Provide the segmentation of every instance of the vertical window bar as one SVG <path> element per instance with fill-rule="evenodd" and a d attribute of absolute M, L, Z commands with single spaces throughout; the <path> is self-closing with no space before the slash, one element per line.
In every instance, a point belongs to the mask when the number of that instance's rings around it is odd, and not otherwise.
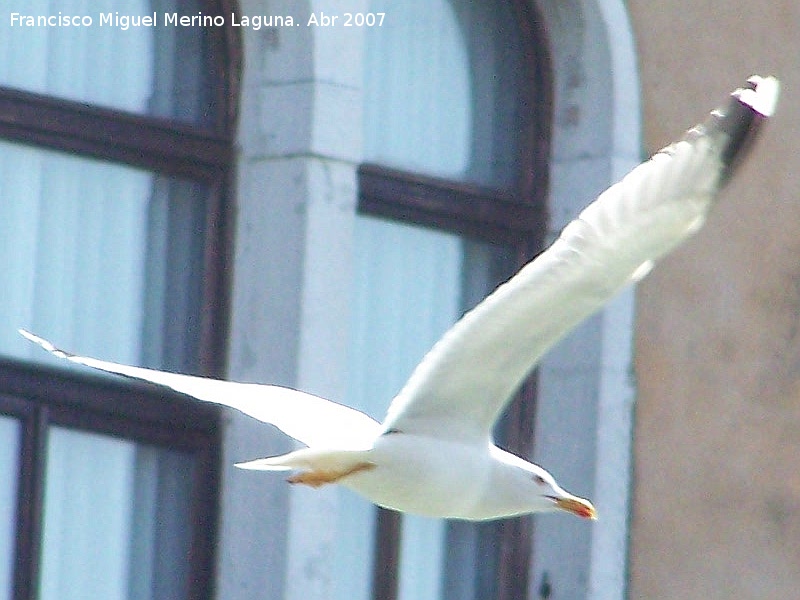
<path fill-rule="evenodd" d="M 378 507 L 376 517 L 376 527 L 374 544 L 376 550 L 374 556 L 372 598 L 384 600 L 396 600 L 398 593 L 398 569 L 400 549 L 401 521 L 401 514 L 394 511 Z"/>
<path fill-rule="evenodd" d="M 33 406 L 27 402 L 14 401 L 19 408 L 18 414 L 21 424 L 21 435 L 19 449 L 19 466 L 18 477 L 16 542 L 14 563 L 14 600 L 32 600 L 38 596 L 38 587 L 41 549 L 42 517 L 47 428 L 48 410 L 46 406 Z"/>
<path fill-rule="evenodd" d="M 190 522 L 193 534 L 190 546 L 189 565 L 188 600 L 194 600 L 200 598 L 214 598 L 215 553 L 218 525 L 216 516 L 218 508 L 218 498 L 216 492 L 219 488 L 221 480 L 221 456 L 212 449 L 222 447 L 221 427 L 213 430 L 211 443 L 195 455 L 195 468 Z"/>

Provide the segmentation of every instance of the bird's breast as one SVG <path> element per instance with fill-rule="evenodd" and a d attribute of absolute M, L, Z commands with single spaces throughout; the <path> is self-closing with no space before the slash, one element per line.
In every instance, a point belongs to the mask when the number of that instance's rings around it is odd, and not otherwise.
<path fill-rule="evenodd" d="M 488 450 L 488 445 L 474 445 L 425 436 L 395 432 L 379 437 L 372 450 L 370 458 L 376 468 L 353 474 L 339 482 L 363 495 L 380 506 L 406 512 L 432 517 L 472 518 L 472 510 L 482 497 L 491 475 L 492 462 Z"/>

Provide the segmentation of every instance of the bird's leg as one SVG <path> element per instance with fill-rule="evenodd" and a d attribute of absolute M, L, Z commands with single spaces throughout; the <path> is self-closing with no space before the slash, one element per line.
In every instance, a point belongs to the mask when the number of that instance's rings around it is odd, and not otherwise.
<path fill-rule="evenodd" d="M 341 479 L 353 474 L 374 468 L 376 464 L 369 462 L 362 462 L 344 471 L 328 470 L 313 470 L 305 471 L 289 476 L 286 481 L 292 484 L 304 484 L 316 488 L 326 484 L 338 482 Z"/>

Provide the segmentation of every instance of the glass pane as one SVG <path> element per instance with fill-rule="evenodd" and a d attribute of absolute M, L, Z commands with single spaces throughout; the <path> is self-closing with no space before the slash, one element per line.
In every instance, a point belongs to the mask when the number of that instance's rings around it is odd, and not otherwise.
<path fill-rule="evenodd" d="M 438 338 L 459 317 L 462 244 L 458 236 L 380 219 L 360 216 L 356 220 L 355 279 L 351 350 L 352 361 L 348 403 L 381 421 L 391 399 L 400 389 L 416 365 Z M 343 543 L 337 547 L 337 572 L 351 574 L 341 582 L 337 597 L 341 600 L 368 600 L 373 550 L 364 540 L 373 540 L 374 508 L 362 499 L 348 494 L 341 504 L 340 528 L 349 532 L 341 537 Z M 438 547 L 428 544 L 425 549 L 435 551 L 419 562 L 405 549 L 401 568 L 410 572 L 418 570 L 417 577 L 438 580 L 441 564 Z M 415 520 L 414 534 L 427 539 L 438 539 L 441 526 L 430 520 Z M 411 536 L 405 529 L 414 526 L 405 523 L 403 537 Z"/>
<path fill-rule="evenodd" d="M 400 3 L 383 0 L 371 0 L 370 10 L 391 15 L 382 27 L 367 29 L 364 83 L 364 122 L 365 160 L 403 169 L 500 188 L 514 186 L 518 172 L 517 159 L 521 134 L 519 117 L 523 109 L 519 81 L 523 79 L 522 42 L 517 25 L 508 3 L 478 3 L 465 0 L 416 0 Z"/>
<path fill-rule="evenodd" d="M 451 234 L 359 215 L 356 224 L 356 272 L 350 388 L 348 403 L 381 420 L 392 397 L 397 393 L 422 357 L 467 308 L 473 306 L 513 271 L 513 257 L 507 248 L 469 240 Z M 475 557 L 477 537 L 447 537 L 458 549 L 446 544 L 447 526 L 445 521 L 403 516 L 398 598 L 402 600 L 440 599 L 446 586 L 448 555 L 456 551 L 462 556 Z M 336 550 L 341 553 L 339 572 L 359 575 L 351 580 L 369 582 L 372 548 L 363 546 L 363 539 L 372 539 L 373 511 L 366 503 L 353 499 L 343 504 L 343 522 L 347 524 L 347 541 Z M 340 591 L 339 598 L 367 599 L 369 587 Z"/>
<path fill-rule="evenodd" d="M 203 213 L 206 190 L 201 186 L 110 163 L 0 141 L 0 288 L 6 291 L 0 296 L 0 353 L 37 361 L 48 361 L 48 356 L 20 338 L 15 331 L 21 326 L 47 336 L 66 347 L 113 360 L 174 368 L 163 350 L 161 320 L 196 336 L 197 325 L 189 317 L 196 318 L 202 277 Z"/>
<path fill-rule="evenodd" d="M 461 313 L 461 271 L 463 256 L 461 239 L 456 235 L 392 221 L 360 215 L 356 219 L 354 332 L 349 403 L 379 420 L 383 419 L 389 402 L 400 389 L 423 356 Z"/>
<path fill-rule="evenodd" d="M 472 82 L 466 41 L 454 11 L 447 0 L 413 0 L 400 3 L 387 0 L 372 0 L 369 11 L 384 12 L 389 16 L 382 27 L 366 31 L 364 106 L 365 140 L 365 160 L 449 178 L 458 178 L 468 171 L 473 112 L 470 97 Z"/>
<path fill-rule="evenodd" d="M 17 481 L 19 477 L 20 427 L 17 419 L 6 416 L 0 416 L 0 480 L 6 482 L 0 489 L 0 596 L 10 599 L 13 585 L 13 571 L 16 530 Z"/>
<path fill-rule="evenodd" d="M 205 74 L 210 71 L 206 63 L 205 33 L 202 27 L 164 26 L 164 15 L 178 11 L 182 14 L 197 15 L 201 8 L 197 0 L 95 0 L 89 4 L 84 0 L 30 0 L 11 7 L 0 23 L 0 85 L 123 110 L 203 123 L 214 115 Z M 157 24 L 153 26 L 141 19 L 152 19 L 155 14 Z"/>
<path fill-rule="evenodd" d="M 108 600 L 180 599 L 186 597 L 191 523 L 190 499 L 194 465 L 191 455 L 139 444 L 114 437 L 53 426 L 49 431 L 45 487 L 40 595 L 41 600 L 63 600 L 93 598 Z"/>

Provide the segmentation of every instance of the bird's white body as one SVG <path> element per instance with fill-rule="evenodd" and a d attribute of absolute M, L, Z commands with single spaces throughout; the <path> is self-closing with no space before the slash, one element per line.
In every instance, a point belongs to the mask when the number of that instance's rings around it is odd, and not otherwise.
<path fill-rule="evenodd" d="M 255 460 L 239 466 L 251 469 L 300 471 L 288 481 L 315 486 L 339 482 L 384 507 L 428 516 L 480 520 L 560 509 L 592 519 L 596 512 L 589 502 L 565 492 L 545 470 L 494 446 L 490 439 L 494 423 L 514 393 L 542 355 L 579 322 L 597 310 L 625 285 L 643 278 L 654 263 L 701 227 L 720 188 L 730 175 L 737 158 L 775 106 L 779 87 L 776 79 L 752 77 L 746 88 L 734 91 L 726 109 L 713 112 L 709 120 L 629 173 L 622 181 L 611 187 L 566 227 L 556 242 L 455 324 L 429 352 L 392 403 L 382 424 L 355 410 L 309 394 L 280 387 L 212 380 L 112 363 L 63 352 L 45 340 L 27 332 L 22 334 L 55 354 L 73 362 L 167 386 L 201 400 L 227 405 L 275 426 L 309 447 L 285 455 Z"/>
<path fill-rule="evenodd" d="M 349 456 L 352 465 L 368 460 L 375 467 L 358 471 L 341 479 L 336 482 L 357 492 L 376 504 L 387 508 L 429 517 L 441 517 L 472 520 L 496 519 L 531 512 L 531 469 L 537 467 L 487 442 L 485 447 L 413 434 L 397 433 L 378 437 L 372 449 L 365 451 L 353 451 Z M 556 510 L 556 505 L 551 501 L 543 499 L 537 511 Z M 342 454 L 337 451 L 330 451 L 341 460 Z M 497 490 L 503 490 L 504 494 L 497 494 Z M 488 453 L 492 460 L 486 460 Z"/>

